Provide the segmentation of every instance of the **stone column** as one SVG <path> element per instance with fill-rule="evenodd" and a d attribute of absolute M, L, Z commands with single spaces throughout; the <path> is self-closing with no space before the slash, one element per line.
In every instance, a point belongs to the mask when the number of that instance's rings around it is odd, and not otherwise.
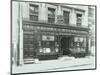
<path fill-rule="evenodd" d="M 48 11 L 46 7 L 46 4 L 42 3 L 39 5 L 39 21 L 42 22 L 47 22 L 48 14 L 47 16 L 47 11 Z"/>
<path fill-rule="evenodd" d="M 22 3 L 23 10 L 22 8 L 23 12 L 22 16 L 23 14 L 23 19 L 28 20 L 30 19 L 29 14 L 30 16 L 29 11 L 29 3 L 27 2 L 22 2 Z"/>
<path fill-rule="evenodd" d="M 59 5 L 57 9 L 58 13 L 57 11 L 57 15 L 63 15 L 62 12 L 61 6 Z"/>
<path fill-rule="evenodd" d="M 59 24 L 64 24 L 64 21 L 62 9 L 60 5 L 57 7 L 57 13 L 56 17 L 57 15 L 56 19 L 56 23 Z"/>
<path fill-rule="evenodd" d="M 17 42 L 13 42 L 13 46 L 12 51 L 13 49 L 12 53 L 13 51 L 13 58 L 12 58 L 14 66 L 15 65 L 17 65 L 17 48 L 18 50 L 17 46 Z"/>
<path fill-rule="evenodd" d="M 69 24 L 73 26 L 76 26 L 76 14 L 74 8 L 71 10 L 69 21 Z"/>
<path fill-rule="evenodd" d="M 18 50 L 18 2 L 12 2 L 12 8 L 13 6 L 12 11 L 12 60 L 14 65 L 18 65 L 17 64 L 18 58 L 17 60 L 18 52 L 17 54 Z"/>
<path fill-rule="evenodd" d="M 19 28 L 18 26 L 19 30 L 19 34 L 18 32 L 19 36 L 18 35 L 19 41 L 18 43 L 19 45 L 19 52 L 18 50 L 19 54 L 18 52 L 19 58 L 19 65 L 23 65 L 23 33 L 22 24 L 22 20 L 23 16 L 22 18 L 23 12 L 23 3 L 21 3 L 23 2 L 19 3 L 19 26 L 18 24 Z"/>

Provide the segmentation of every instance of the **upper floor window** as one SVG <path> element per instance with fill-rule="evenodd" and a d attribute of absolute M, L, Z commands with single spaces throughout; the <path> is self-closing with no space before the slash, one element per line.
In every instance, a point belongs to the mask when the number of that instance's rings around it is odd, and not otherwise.
<path fill-rule="evenodd" d="M 30 4 L 29 11 L 30 15 L 28 16 L 30 16 L 30 20 L 37 21 L 38 21 L 38 11 L 39 13 L 38 5 L 36 5 Z"/>
<path fill-rule="evenodd" d="M 88 15 L 89 17 L 93 17 L 94 9 L 93 8 L 89 8 L 88 11 Z"/>
<path fill-rule="evenodd" d="M 48 8 L 48 23 L 55 23 L 55 9 L 51 8 Z"/>
<path fill-rule="evenodd" d="M 63 15 L 64 21 L 65 24 L 69 24 L 69 12 L 67 11 L 63 11 Z"/>
<path fill-rule="evenodd" d="M 82 14 L 78 14 L 76 15 L 77 17 L 77 23 L 76 21 L 77 26 L 81 26 L 82 22 Z"/>

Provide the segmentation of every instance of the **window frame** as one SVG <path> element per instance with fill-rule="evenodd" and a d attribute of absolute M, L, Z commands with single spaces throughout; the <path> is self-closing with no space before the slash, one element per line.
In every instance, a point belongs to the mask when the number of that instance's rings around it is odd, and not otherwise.
<path fill-rule="evenodd" d="M 39 21 L 39 5 L 35 4 L 31 4 L 30 2 L 29 7 L 29 20 L 34 21 Z M 37 14 L 33 13 L 30 12 L 32 5 L 34 8 L 37 7 L 38 12 L 35 13 Z M 35 19 L 32 18 L 31 20 L 31 16 L 35 17 L 33 18 Z M 37 20 L 36 18 L 37 16 Z M 33 10 L 33 12 L 34 12 L 34 11 Z"/>
<path fill-rule="evenodd" d="M 71 23 L 70 22 L 70 11 L 63 10 L 63 15 L 64 23 L 67 24 Z M 64 13 L 65 12 L 69 13 L 68 14 L 68 18 L 67 15 L 65 18 Z M 65 19 L 67 20 L 69 21 L 65 21 Z M 67 22 L 68 22 L 69 23 L 67 23 Z"/>
<path fill-rule="evenodd" d="M 47 19 L 48 19 L 48 23 L 55 23 L 56 20 L 56 9 L 51 7 L 47 7 L 47 16 L 48 18 Z M 53 9 L 54 10 L 53 16 L 51 17 L 49 16 L 49 13 L 48 13 L 49 12 L 49 9 Z M 49 19 L 53 19 L 53 22 L 50 22 L 50 20 Z M 54 17 L 53 17 L 54 16 Z"/>
<path fill-rule="evenodd" d="M 79 26 L 79 27 L 82 26 L 82 17 L 83 17 L 83 14 L 82 13 L 76 13 L 76 25 Z M 78 18 L 78 16 L 77 15 L 81 15 L 81 17 Z M 80 21 L 77 21 L 80 20 Z M 80 19 L 79 19 L 80 18 Z"/>

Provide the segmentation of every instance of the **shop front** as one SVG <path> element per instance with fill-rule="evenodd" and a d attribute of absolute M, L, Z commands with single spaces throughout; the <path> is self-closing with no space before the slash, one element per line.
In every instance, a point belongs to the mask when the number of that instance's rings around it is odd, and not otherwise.
<path fill-rule="evenodd" d="M 84 28 L 72 27 L 62 26 L 58 25 L 54 25 L 43 23 L 30 22 L 24 21 L 23 24 L 23 58 L 26 59 L 31 59 L 38 58 L 39 60 L 48 59 L 56 59 L 61 56 L 65 55 L 70 56 L 81 57 L 86 56 L 86 55 L 88 51 L 88 40 L 87 42 L 88 36 L 88 29 Z"/>
<path fill-rule="evenodd" d="M 87 55 L 88 51 L 88 40 L 87 42 L 88 37 L 84 36 L 70 35 L 60 35 L 59 43 L 60 42 L 59 44 L 60 46 L 59 50 L 60 49 L 61 50 L 61 54 L 64 55 L 78 57 L 83 57 Z"/>

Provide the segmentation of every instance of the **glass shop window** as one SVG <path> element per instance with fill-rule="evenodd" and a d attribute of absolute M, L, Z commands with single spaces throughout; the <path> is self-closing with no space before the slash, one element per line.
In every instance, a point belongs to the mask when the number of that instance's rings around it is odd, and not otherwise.
<path fill-rule="evenodd" d="M 41 43 L 42 47 L 43 47 L 47 48 L 55 46 L 55 42 L 53 41 L 42 41 L 42 45 Z"/>
<path fill-rule="evenodd" d="M 55 41 L 55 37 L 54 36 L 44 35 L 42 36 L 41 47 L 40 52 L 47 53 L 53 53 L 58 52 L 58 50 L 56 46 L 57 46 L 57 43 Z M 56 48 L 56 49 L 55 50 L 55 48 Z"/>
<path fill-rule="evenodd" d="M 86 46 L 86 38 L 83 38 L 75 37 L 73 42 L 73 46 L 79 48 L 85 48 Z"/>

